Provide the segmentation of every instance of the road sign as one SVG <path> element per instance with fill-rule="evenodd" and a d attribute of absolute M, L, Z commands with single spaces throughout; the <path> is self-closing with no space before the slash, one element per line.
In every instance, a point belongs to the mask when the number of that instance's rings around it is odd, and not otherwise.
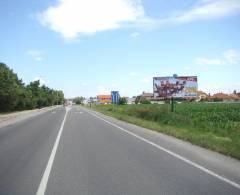
<path fill-rule="evenodd" d="M 120 96 L 118 91 L 111 91 L 111 99 L 113 104 L 117 104 L 119 100 L 119 96 Z"/>

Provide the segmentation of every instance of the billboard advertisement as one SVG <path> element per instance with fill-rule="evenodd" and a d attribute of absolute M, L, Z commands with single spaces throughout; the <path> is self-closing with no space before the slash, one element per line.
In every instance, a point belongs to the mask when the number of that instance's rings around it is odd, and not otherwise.
<path fill-rule="evenodd" d="M 154 77 L 153 80 L 153 88 L 154 98 L 165 99 L 173 97 L 180 98 L 192 98 L 197 97 L 197 91 L 198 87 L 197 78 L 196 76 L 182 76 L 178 77 Z"/>

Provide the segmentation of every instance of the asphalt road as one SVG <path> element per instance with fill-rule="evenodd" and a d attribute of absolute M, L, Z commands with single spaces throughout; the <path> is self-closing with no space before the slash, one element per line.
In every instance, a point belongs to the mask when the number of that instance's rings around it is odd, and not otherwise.
<path fill-rule="evenodd" d="M 240 163 L 238 161 L 202 151 L 194 146 L 185 153 L 186 149 L 177 141 L 168 141 L 169 147 L 165 145 L 166 140 L 171 139 L 158 137 L 157 133 L 146 132 L 141 128 L 124 123 L 118 122 L 114 120 L 78 107 L 75 107 L 68 111 L 63 108 L 58 108 L 8 126 L 0 128 L 0 195 L 26 195 L 31 194 L 44 195 L 136 195 L 147 195 L 176 194 L 181 195 L 196 194 L 223 194 L 240 195 L 240 176 L 238 171 Z M 202 154 L 209 154 L 208 158 L 194 157 L 195 153 Z"/>

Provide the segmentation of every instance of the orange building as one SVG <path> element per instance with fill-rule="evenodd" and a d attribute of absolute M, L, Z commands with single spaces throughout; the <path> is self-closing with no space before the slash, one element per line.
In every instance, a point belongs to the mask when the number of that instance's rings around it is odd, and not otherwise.
<path fill-rule="evenodd" d="M 103 103 L 101 104 L 110 103 L 113 101 L 111 99 L 111 95 L 98 95 L 97 98 L 97 103 Z"/>

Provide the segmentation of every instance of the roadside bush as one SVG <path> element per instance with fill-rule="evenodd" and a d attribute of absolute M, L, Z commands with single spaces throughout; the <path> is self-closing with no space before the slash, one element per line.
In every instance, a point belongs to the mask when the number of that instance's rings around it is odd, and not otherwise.
<path fill-rule="evenodd" d="M 151 102 L 147 99 L 143 97 L 141 97 L 139 102 L 141 103 L 139 104 L 151 104 Z"/>

